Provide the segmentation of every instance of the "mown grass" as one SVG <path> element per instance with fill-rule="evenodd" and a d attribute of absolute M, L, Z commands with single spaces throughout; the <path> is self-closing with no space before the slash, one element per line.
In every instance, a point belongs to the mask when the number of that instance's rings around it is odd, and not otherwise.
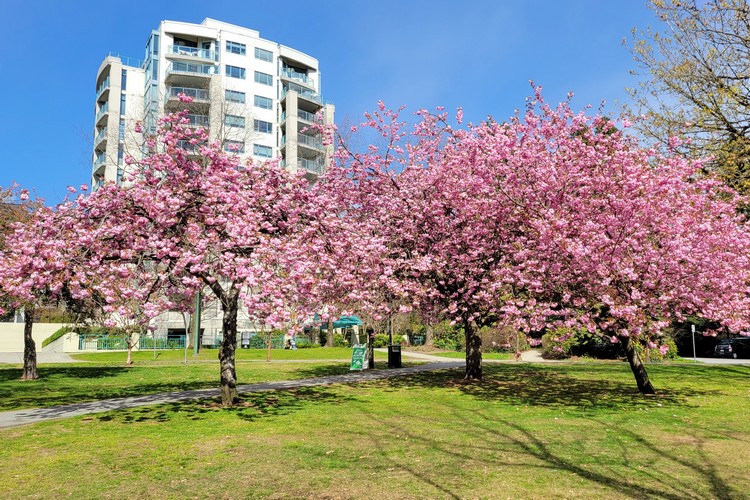
<path fill-rule="evenodd" d="M 551 365 L 503 364 L 485 366 L 485 381 L 467 384 L 460 382 L 461 371 L 444 371 L 374 382 L 251 394 L 235 409 L 223 409 L 213 400 L 138 408 L 0 431 L 4 445 L 0 451 L 0 497 L 151 498 L 367 498 L 386 494 L 390 498 L 746 498 L 750 483 L 745 467 L 750 461 L 750 432 L 748 428 L 750 366 L 649 366 L 649 372 L 661 395 L 647 398 L 638 394 L 626 363 L 563 363 Z"/>
<path fill-rule="evenodd" d="M 483 353 L 482 356 L 483 359 L 492 360 L 509 360 L 514 359 L 514 354 L 510 353 L 502 352 L 495 352 L 491 353 Z M 441 352 L 431 352 L 427 354 L 442 357 L 461 359 L 465 359 L 466 355 L 463 351 L 445 351 Z"/>
<path fill-rule="evenodd" d="M 124 366 L 124 353 L 120 352 L 81 354 L 74 356 L 86 363 L 48 365 L 44 364 L 39 366 L 40 379 L 32 382 L 20 380 L 22 371 L 20 366 L 0 365 L 0 411 L 48 407 L 57 405 L 139 395 L 217 387 L 219 383 L 219 368 L 216 351 L 202 351 L 198 358 L 188 357 L 188 364 L 182 364 L 183 357 L 174 351 L 157 352 L 156 360 L 152 352 L 134 352 L 134 365 Z M 236 369 L 239 384 L 250 384 L 269 381 L 290 380 L 348 373 L 350 364 L 346 361 L 327 361 L 321 358 L 345 360 L 351 357 L 351 350 L 342 348 L 321 349 L 290 351 L 272 351 L 272 360 L 287 358 L 282 362 L 265 363 L 265 350 L 261 359 L 258 352 L 253 350 L 238 351 Z M 378 360 L 384 357 L 376 352 L 376 368 L 384 368 L 386 363 Z M 322 356 L 316 351 L 324 351 Z"/>

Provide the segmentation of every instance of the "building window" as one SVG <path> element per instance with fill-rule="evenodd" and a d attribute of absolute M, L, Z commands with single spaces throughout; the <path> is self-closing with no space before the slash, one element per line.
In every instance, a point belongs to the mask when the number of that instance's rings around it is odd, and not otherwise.
<path fill-rule="evenodd" d="M 243 92 L 231 90 L 225 90 L 225 97 L 227 101 L 232 102 L 240 103 L 244 104 L 246 101 L 246 94 Z"/>
<path fill-rule="evenodd" d="M 256 71 L 255 72 L 255 82 L 271 86 L 273 85 L 273 79 L 272 75 Z"/>
<path fill-rule="evenodd" d="M 230 41 L 226 41 L 226 52 L 242 55 L 246 55 L 246 45 L 244 44 Z"/>
<path fill-rule="evenodd" d="M 256 132 L 267 133 L 272 133 L 272 123 L 256 119 L 255 121 L 254 119 L 254 129 Z"/>
<path fill-rule="evenodd" d="M 223 150 L 232 153 L 245 153 L 244 146 L 244 142 L 238 141 L 226 140 L 223 144 Z"/>
<path fill-rule="evenodd" d="M 269 98 L 256 95 L 254 97 L 254 106 L 264 109 L 272 109 L 273 105 L 273 100 Z"/>
<path fill-rule="evenodd" d="M 121 80 L 121 90 L 124 91 L 126 90 L 127 86 L 127 70 L 122 69 Z"/>
<path fill-rule="evenodd" d="M 121 96 L 120 109 L 120 115 L 125 115 L 126 111 L 126 94 L 122 92 Z"/>
<path fill-rule="evenodd" d="M 261 60 L 269 62 L 273 62 L 273 53 L 267 50 L 255 47 L 255 58 Z"/>
<path fill-rule="evenodd" d="M 227 65 L 226 68 L 226 76 L 241 79 L 245 79 L 246 70 L 243 68 Z"/>
<path fill-rule="evenodd" d="M 125 120 L 121 117 L 119 121 L 118 138 L 119 141 L 123 141 L 125 136 Z"/>
<path fill-rule="evenodd" d="M 253 155 L 266 158 L 272 158 L 272 148 L 269 146 L 257 144 L 253 144 Z"/>
<path fill-rule="evenodd" d="M 245 128 L 245 119 L 243 116 L 233 115 L 225 115 L 225 125 L 232 127 Z"/>

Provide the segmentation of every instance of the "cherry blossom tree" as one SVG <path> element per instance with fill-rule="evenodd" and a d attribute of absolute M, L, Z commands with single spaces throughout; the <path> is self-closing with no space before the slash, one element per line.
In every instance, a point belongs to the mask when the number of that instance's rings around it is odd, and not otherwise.
<path fill-rule="evenodd" d="M 356 153 L 341 147 L 338 167 L 329 174 L 327 192 L 339 193 L 337 209 L 351 219 L 364 243 L 356 248 L 360 260 L 371 259 L 373 264 L 353 268 L 362 273 L 358 293 L 369 302 L 383 289 L 414 307 L 440 312 L 463 326 L 466 337 L 466 379 L 481 379 L 481 338 L 475 333 L 479 327 L 500 321 L 529 332 L 562 326 L 580 326 L 622 343 L 641 392 L 654 392 L 633 343 L 656 342 L 664 323 L 694 313 L 719 321 L 735 332 L 747 327 L 748 231 L 726 198 L 735 196 L 713 180 L 696 177 L 700 164 L 640 147 L 605 118 L 572 112 L 567 102 L 551 109 L 537 88 L 526 109 L 503 124 L 492 120 L 462 129 L 449 124 L 446 113 L 418 112 L 419 121 L 408 135 L 396 112 L 386 110 L 383 105 L 362 124 L 384 138 L 384 144 Z"/>
<path fill-rule="evenodd" d="M 94 272 L 104 262 L 116 270 L 95 285 L 113 307 L 123 304 L 117 295 L 150 302 L 143 304 L 143 314 L 149 319 L 177 304 L 179 296 L 193 297 L 197 289 L 207 287 L 221 304 L 223 340 L 219 351 L 222 404 L 229 406 L 237 399 L 235 360 L 237 337 L 237 314 L 241 298 L 252 318 L 272 327 L 289 320 L 292 314 L 285 305 L 285 298 L 292 293 L 304 295 L 310 284 L 302 279 L 308 266 L 305 259 L 315 258 L 311 252 L 289 252 L 284 240 L 290 235 L 307 231 L 309 221 L 315 218 L 315 208 L 307 182 L 302 175 L 293 175 L 272 162 L 265 164 L 242 164 L 237 156 L 224 153 L 218 144 L 209 144 L 206 130 L 191 128 L 184 112 L 165 117 L 156 136 L 145 139 L 150 154 L 138 162 L 129 157 L 125 188 L 108 184 L 79 204 L 83 215 L 80 228 L 81 242 L 88 249 L 90 268 Z M 140 296 L 137 261 L 149 265 L 148 297 Z"/>
<path fill-rule="evenodd" d="M 24 308 L 24 365 L 22 380 L 35 380 L 39 377 L 37 368 L 36 345 L 33 339 L 33 321 L 35 309 L 40 301 L 57 296 L 66 282 L 67 272 L 66 261 L 64 257 L 66 232 L 65 225 L 60 223 L 66 213 L 67 201 L 54 209 L 44 206 L 41 199 L 32 198 L 28 190 L 15 186 L 6 192 L 5 203 L 13 202 L 10 213 L 15 222 L 5 225 L 0 248 L 0 298 L 3 303 L 17 309 Z"/>

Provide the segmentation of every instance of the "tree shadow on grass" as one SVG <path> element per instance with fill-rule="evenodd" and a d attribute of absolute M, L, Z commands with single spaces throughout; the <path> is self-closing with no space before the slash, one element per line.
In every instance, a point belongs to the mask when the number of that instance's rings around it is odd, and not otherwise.
<path fill-rule="evenodd" d="M 576 378 L 561 370 L 554 368 L 507 364 L 486 367 L 484 380 L 467 382 L 462 380 L 463 372 L 459 370 L 449 370 L 423 373 L 376 382 L 387 390 L 407 390 L 414 387 L 429 387 L 450 388 L 480 400 L 511 405 L 573 408 L 584 412 L 605 410 L 612 411 L 640 409 L 657 406 L 690 406 L 687 399 L 696 395 L 715 394 L 715 391 L 671 388 L 663 390 L 655 397 L 645 397 L 640 394 L 634 384 L 595 376 L 584 379 Z"/>
<path fill-rule="evenodd" d="M 125 409 L 94 417 L 97 421 L 126 423 L 143 422 L 168 422 L 178 416 L 192 420 L 202 420 L 209 414 L 217 412 L 232 414 L 243 421 L 252 422 L 265 418 L 288 415 L 308 406 L 321 404 L 330 405 L 344 404 L 356 399 L 325 387 L 316 386 L 291 389 L 279 391 L 270 391 L 242 394 L 239 401 L 233 407 L 227 408 L 222 407 L 220 398 L 210 398 L 161 404 L 156 406 L 149 406 Z"/>
<path fill-rule="evenodd" d="M 390 436 L 375 435 L 359 430 L 354 431 L 364 448 L 381 456 L 378 462 L 407 473 L 425 485 L 425 496 L 431 495 L 432 489 L 447 497 L 460 498 L 467 496 L 459 481 L 446 479 L 446 469 L 409 460 L 422 449 L 430 450 L 435 463 L 447 467 L 458 463 L 473 482 L 481 481 L 482 474 L 494 470 L 514 470 L 512 475 L 537 476 L 549 490 L 560 472 L 571 474 L 581 482 L 575 486 L 587 491 L 587 484 L 606 488 L 621 497 L 639 498 L 659 498 L 673 500 L 707 497 L 726 499 L 744 497 L 717 473 L 721 465 L 707 452 L 705 439 L 686 428 L 698 458 L 687 458 L 675 450 L 673 443 L 650 439 L 632 428 L 591 418 L 587 433 L 593 436 L 608 436 L 598 441 L 604 456 L 594 462 L 582 452 L 569 450 L 566 438 L 557 441 L 554 435 L 539 434 L 539 430 L 523 423 L 500 418 L 490 410 L 470 410 L 454 404 L 450 413 L 441 421 L 443 425 L 465 427 L 464 438 L 412 428 L 399 427 L 400 443 L 409 442 L 412 452 L 406 456 L 394 453 L 394 443 Z M 384 423 L 369 415 L 371 422 L 363 428 L 376 428 Z M 530 485 L 527 494 L 534 497 L 534 486 Z M 593 489 L 588 493 L 592 496 L 602 495 Z"/>

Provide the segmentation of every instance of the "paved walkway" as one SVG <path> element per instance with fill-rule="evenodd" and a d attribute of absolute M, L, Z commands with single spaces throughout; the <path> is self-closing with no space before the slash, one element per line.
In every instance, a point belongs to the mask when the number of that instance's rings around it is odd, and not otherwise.
<path fill-rule="evenodd" d="M 46 352 L 37 352 L 37 364 L 56 363 L 70 363 L 81 362 L 79 361 L 75 360 L 69 355 L 64 353 Z M 23 352 L 0 352 L 0 364 L 23 364 Z"/>
<path fill-rule="evenodd" d="M 219 388 L 164 393 L 80 403 L 37 409 L 30 409 L 0 412 L 0 428 L 10 428 L 39 422 L 105 412 L 115 410 L 183 401 L 217 397 L 221 394 Z M 281 381 L 237 386 L 238 393 L 252 393 L 256 392 L 328 385 L 339 383 L 349 383 L 390 378 L 440 369 L 459 368 L 464 366 L 464 361 L 441 358 L 442 361 L 398 369 L 382 370 L 368 370 L 341 375 L 288 381 Z"/>

